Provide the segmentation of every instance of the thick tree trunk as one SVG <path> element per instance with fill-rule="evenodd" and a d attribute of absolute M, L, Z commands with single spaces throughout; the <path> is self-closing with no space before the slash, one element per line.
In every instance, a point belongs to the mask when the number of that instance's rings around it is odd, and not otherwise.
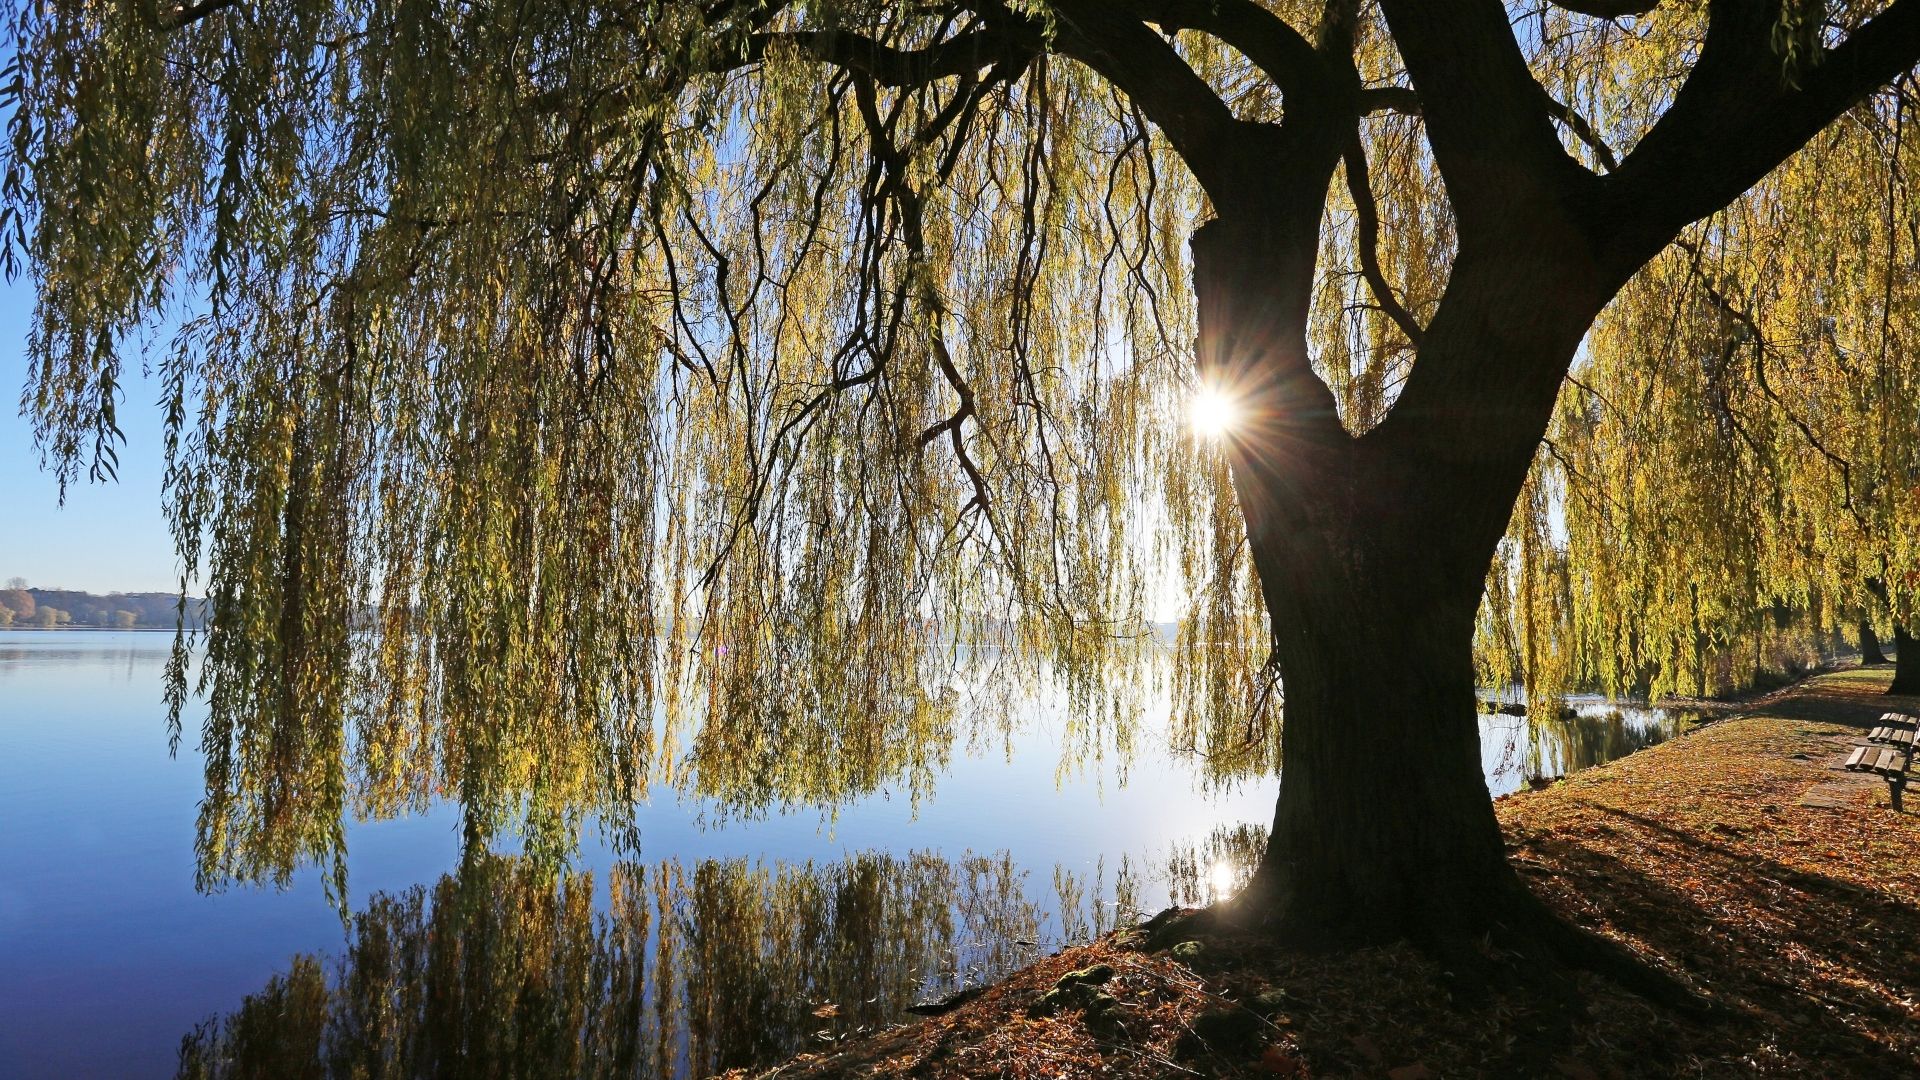
<path fill-rule="evenodd" d="M 1235 483 L 1273 631 L 1284 692 L 1281 787 L 1267 857 L 1232 915 L 1316 944 L 1411 939 L 1449 946 L 1476 939 L 1497 926 L 1520 926 L 1536 938 L 1547 919 L 1509 866 L 1482 770 L 1472 657 L 1473 627 L 1486 573 L 1540 432 L 1506 426 L 1495 458 L 1453 463 L 1376 439 L 1356 440 L 1340 427 L 1327 387 L 1306 373 L 1303 306 L 1276 302 L 1270 286 L 1304 270 L 1270 264 L 1276 245 L 1252 243 L 1217 221 L 1193 241 L 1204 375 L 1239 380 L 1249 419 L 1232 444 Z M 1527 424 L 1541 429 L 1550 410 L 1556 375 L 1536 390 Z M 1570 357 L 1583 323 L 1559 341 Z"/>
<path fill-rule="evenodd" d="M 1487 961 L 1478 946 L 1490 934 L 1543 970 L 1564 964 L 1608 972 L 1648 994 L 1679 1004 L 1686 995 L 1621 949 L 1552 917 L 1510 867 L 1481 766 L 1472 656 L 1474 621 L 1490 564 L 1554 408 L 1559 387 L 1588 324 L 1632 268 L 1604 271 L 1582 256 L 1589 246 L 1558 200 L 1520 186 L 1508 191 L 1511 226 L 1501 243 L 1463 247 L 1453 267 L 1445 300 L 1419 335 L 1419 359 L 1385 421 L 1359 439 L 1343 428 L 1330 388 L 1314 375 L 1305 343 L 1324 193 L 1340 144 L 1329 136 L 1270 155 L 1288 182 L 1266 186 L 1270 199 L 1227 207 L 1192 239 L 1202 377 L 1239 396 L 1244 418 L 1227 443 L 1234 483 L 1268 614 L 1284 695 L 1281 785 L 1269 847 L 1247 891 L 1201 920 L 1260 925 L 1284 937 L 1318 946 L 1409 939 L 1432 949 L 1464 978 Z"/>
<path fill-rule="evenodd" d="M 1920 642 L 1901 626 L 1896 626 L 1894 632 L 1894 642 L 1896 650 L 1895 662 L 1896 666 L 1895 674 L 1887 693 L 1895 695 L 1920 695 Z"/>
<path fill-rule="evenodd" d="M 1871 621 L 1864 619 L 1859 622 L 1859 638 L 1862 664 L 1866 666 L 1884 665 L 1889 662 L 1881 647 L 1879 639 Z"/>
<path fill-rule="evenodd" d="M 1260 560 L 1287 581 L 1287 596 L 1273 620 L 1283 631 L 1277 648 L 1284 680 L 1283 779 L 1259 898 L 1284 926 L 1308 934 L 1360 941 L 1465 938 L 1513 915 L 1522 891 L 1509 867 L 1482 770 L 1471 651 L 1477 588 L 1439 580 L 1439 570 L 1421 556 L 1422 530 L 1405 521 L 1361 533 L 1323 530 L 1316 543 L 1269 545 Z"/>

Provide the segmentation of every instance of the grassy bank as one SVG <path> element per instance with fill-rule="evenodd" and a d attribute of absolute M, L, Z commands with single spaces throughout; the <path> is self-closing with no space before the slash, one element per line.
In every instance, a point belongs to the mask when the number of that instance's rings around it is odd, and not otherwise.
<path fill-rule="evenodd" d="M 1554 1077 L 1747 1076 L 1920 1077 L 1920 814 L 1891 812 L 1883 782 L 1838 770 L 1839 763 L 1883 710 L 1902 701 L 1880 697 L 1889 669 L 1827 674 L 1756 702 L 1689 735 L 1498 804 L 1512 856 L 1526 880 L 1567 919 L 1614 938 L 1718 1006 L 1710 1020 L 1671 1013 L 1597 978 L 1543 979 L 1512 969 L 1502 991 L 1464 995 L 1430 961 L 1404 947 L 1324 956 L 1281 951 L 1254 940 L 1217 939 L 1150 954 L 1126 931 L 1026 968 L 956 1011 L 789 1062 L 774 1073 L 791 1076 L 1177 1076 L 1346 1077 L 1535 1076 Z"/>

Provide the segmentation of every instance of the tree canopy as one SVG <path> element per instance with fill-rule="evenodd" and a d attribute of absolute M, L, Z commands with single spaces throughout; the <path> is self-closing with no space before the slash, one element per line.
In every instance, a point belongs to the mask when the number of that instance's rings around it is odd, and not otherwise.
<path fill-rule="evenodd" d="M 841 0 L 675 0 L 539 5 L 202 1 L 169 7 L 51 2 L 12 9 L 11 117 L 0 226 L 39 290 L 27 403 L 62 480 L 114 469 L 121 371 L 144 344 L 165 383 L 169 507 L 187 578 L 204 582 L 212 618 L 197 674 L 178 651 L 171 694 L 205 693 L 208 788 L 200 836 L 207 875 L 282 875 L 300 858 L 339 856 L 341 819 L 457 794 L 477 842 L 517 823 L 534 853 L 564 850 L 588 807 L 614 813 L 663 779 L 743 805 L 836 799 L 897 777 L 922 786 L 953 741 L 1042 680 L 1073 702 L 1072 746 L 1124 744 L 1152 686 L 1117 678 L 1154 655 L 1168 663 L 1175 734 L 1227 774 L 1278 764 L 1276 675 L 1288 698 L 1288 792 L 1359 824 L 1364 844 L 1277 827 L 1294 858 L 1416 851 L 1472 875 L 1424 832 L 1451 820 L 1497 861 L 1497 834 L 1471 752 L 1469 629 L 1492 553 L 1579 340 L 1615 291 L 1628 288 L 1587 355 L 1653 387 L 1705 353 L 1664 348 L 1664 277 L 1767 246 L 1768 212 L 1799 242 L 1846 215 L 1824 201 L 1823 176 L 1865 207 L 1903 194 L 1862 134 L 1905 106 L 1877 92 L 1920 59 L 1917 1 L 1031 0 L 912 4 Z M 1344 754 L 1361 713 L 1421 767 L 1393 765 L 1408 808 L 1389 819 L 1310 776 Z M 1359 669 L 1322 647 L 1341 632 L 1434 651 L 1403 676 L 1337 701 L 1330 687 Z M 1614 608 L 1647 580 L 1581 546 L 1596 525 L 1566 500 L 1572 588 Z M 1245 414 L 1222 445 L 1196 442 L 1183 415 L 1202 381 Z M 1662 256 L 1676 233 L 1733 201 L 1843 114 L 1842 149 L 1820 142 L 1775 181 Z M 1526 581 L 1494 593 L 1536 646 L 1559 632 Z M 1662 584 L 1659 620 L 1629 656 L 1674 671 L 1675 590 Z M 1530 488 L 1516 540 L 1553 532 L 1546 478 Z M 1804 326 L 1826 300 L 1797 281 L 1778 296 L 1778 318 Z M 1169 598 L 1182 602 L 1180 648 L 1156 653 L 1149 624 Z M 1638 476 L 1684 468 L 1693 427 L 1661 445 Z M 1880 259 L 1888 231 L 1858 223 L 1860 264 Z M 1871 300 L 1836 317 L 1870 349 Z M 1830 232 L 1793 255 L 1816 262 L 1842 239 Z"/>

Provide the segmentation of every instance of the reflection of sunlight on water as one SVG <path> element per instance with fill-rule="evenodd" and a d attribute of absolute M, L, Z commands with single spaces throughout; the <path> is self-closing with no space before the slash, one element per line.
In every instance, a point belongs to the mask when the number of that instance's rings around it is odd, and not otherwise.
<path fill-rule="evenodd" d="M 1149 867 L 1149 879 L 1158 883 L 1163 879 L 1169 902 L 1182 907 L 1205 906 L 1228 899 L 1244 888 L 1265 849 L 1267 830 L 1260 824 L 1247 823 L 1231 826 L 1218 826 L 1197 842 L 1185 842 L 1173 844 L 1160 868 Z"/>
<path fill-rule="evenodd" d="M 1216 901 L 1225 899 L 1238 889 L 1239 870 L 1232 862 L 1220 860 L 1213 863 L 1211 868 L 1209 884 L 1212 897 Z"/>

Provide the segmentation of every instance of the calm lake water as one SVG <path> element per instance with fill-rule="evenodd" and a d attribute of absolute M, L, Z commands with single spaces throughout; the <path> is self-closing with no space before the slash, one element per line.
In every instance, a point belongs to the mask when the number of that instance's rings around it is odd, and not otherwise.
<path fill-rule="evenodd" d="M 816 809 L 727 822 L 669 793 L 641 810 L 642 855 L 623 863 L 592 839 L 557 881 L 507 856 L 462 864 L 458 813 L 452 809 L 348 827 L 351 925 L 329 904 L 317 873 L 303 871 L 286 890 L 238 886 L 213 895 L 194 890 L 193 831 L 203 782 L 189 715 L 179 757 L 168 757 L 160 691 L 171 635 L 146 633 L 0 631 L 0 1077 L 226 1075 L 240 1059 L 270 1075 L 326 1057 L 337 1076 L 367 1054 L 386 1054 L 422 1071 L 454 1054 L 488 1056 L 516 1075 L 680 1075 L 769 1060 L 901 1016 L 904 1005 L 988 979 L 1032 956 L 1175 902 L 1202 902 L 1236 884 L 1271 812 L 1275 779 L 1203 794 L 1193 763 L 1144 749 L 1121 780 L 1110 762 L 1056 780 L 1059 734 L 1042 717 L 1015 738 L 1014 752 L 956 753 L 932 797 L 916 807 L 888 793 L 850 803 L 829 821 Z M 1483 756 L 1494 793 L 1516 789 L 1528 773 L 1558 774 L 1665 739 L 1681 718 L 1581 701 L 1579 719 L 1534 730 L 1512 716 L 1483 718 Z"/>

